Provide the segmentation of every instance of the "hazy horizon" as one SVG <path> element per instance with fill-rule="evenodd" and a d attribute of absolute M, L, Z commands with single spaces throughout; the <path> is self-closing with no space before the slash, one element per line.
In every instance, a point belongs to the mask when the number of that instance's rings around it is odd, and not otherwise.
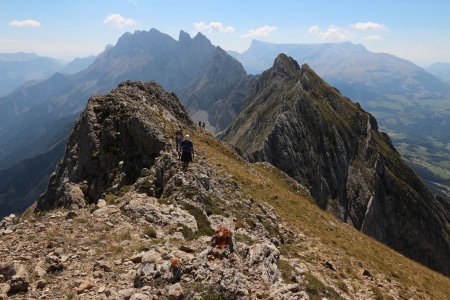
<path fill-rule="evenodd" d="M 115 44 L 119 37 L 126 32 L 155 28 L 177 39 L 180 30 L 186 31 L 192 36 L 199 32 L 205 34 L 213 44 L 220 46 L 226 50 L 245 51 L 250 45 L 252 39 L 275 43 L 305 44 L 347 41 L 363 45 L 372 52 L 385 52 L 407 59 L 425 68 L 435 62 L 450 63 L 450 41 L 444 39 L 450 29 L 450 20 L 446 15 L 450 8 L 450 4 L 445 1 L 394 3 L 387 1 L 377 1 L 377 3 L 363 3 L 354 0 L 331 3 L 324 1 L 308 1 L 248 2 L 230 1 L 224 3 L 220 1 L 170 1 L 110 0 L 107 5 L 102 0 L 80 1 L 68 3 L 45 0 L 37 2 L 24 0 L 0 0 L 0 4 L 7 9 L 0 10 L 0 21 L 3 30 L 0 34 L 0 53 L 33 52 L 42 56 L 48 56 L 69 61 L 75 58 L 99 54 L 107 44 Z"/>

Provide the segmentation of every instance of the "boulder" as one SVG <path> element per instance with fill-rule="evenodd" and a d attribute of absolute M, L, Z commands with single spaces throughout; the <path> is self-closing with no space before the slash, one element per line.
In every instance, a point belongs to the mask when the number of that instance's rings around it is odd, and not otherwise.
<path fill-rule="evenodd" d="M 184 299 L 184 296 L 182 287 L 180 283 L 178 283 L 171 285 L 169 288 L 168 295 L 168 299 L 171 300 L 180 300 Z"/>
<path fill-rule="evenodd" d="M 62 205 L 67 208 L 74 208 L 75 206 L 79 208 L 86 206 L 85 198 L 83 192 L 78 184 L 72 183 L 66 183 L 64 186 L 64 193 L 63 191 L 64 197 L 61 199 L 65 199 Z"/>

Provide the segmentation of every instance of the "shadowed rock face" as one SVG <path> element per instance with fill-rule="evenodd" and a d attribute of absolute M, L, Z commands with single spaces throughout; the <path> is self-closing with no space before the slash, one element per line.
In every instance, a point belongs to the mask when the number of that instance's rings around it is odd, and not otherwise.
<path fill-rule="evenodd" d="M 209 61 L 202 73 L 180 96 L 184 101 L 190 112 L 198 110 L 203 110 L 207 112 L 209 116 L 209 123 L 218 131 L 224 130 L 236 117 L 241 110 L 244 103 L 245 97 L 253 82 L 256 77 L 247 75 L 242 65 L 223 50 L 217 46 L 215 53 Z"/>
<path fill-rule="evenodd" d="M 378 131 L 376 120 L 372 116 L 361 109 L 359 105 L 342 96 L 337 90 L 327 84 L 306 65 L 300 67 L 293 59 L 282 54 L 278 56 L 272 68 L 264 72 L 257 80 L 248 98 L 248 105 L 224 133 L 224 139 L 238 147 L 252 161 L 266 161 L 281 169 L 308 188 L 319 206 L 333 213 L 346 222 L 408 256 L 446 274 L 450 274 L 449 245 L 449 212 L 433 196 L 418 177 L 403 161 L 391 143 L 387 135 Z"/>
<path fill-rule="evenodd" d="M 140 82 L 126 82 L 121 84 L 109 94 L 91 97 L 84 112 L 76 123 L 68 141 L 64 158 L 50 179 L 47 191 L 38 201 L 37 210 L 46 210 L 60 206 L 68 206 L 72 205 L 83 206 L 88 202 L 95 202 L 106 190 L 114 185 L 123 186 L 134 182 L 143 168 L 153 165 L 155 157 L 170 144 L 171 132 L 167 132 L 169 123 L 173 126 L 192 127 L 192 123 L 175 94 L 166 92 L 155 82 L 144 83 Z"/>

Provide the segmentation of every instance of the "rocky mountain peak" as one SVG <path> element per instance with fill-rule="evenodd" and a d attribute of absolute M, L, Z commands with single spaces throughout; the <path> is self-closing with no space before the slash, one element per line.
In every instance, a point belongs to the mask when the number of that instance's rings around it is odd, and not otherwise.
<path fill-rule="evenodd" d="M 246 107 L 228 128 L 224 135 L 226 141 L 238 147 L 251 162 L 263 161 L 271 163 L 308 188 L 316 202 L 323 209 L 328 210 L 347 223 L 385 243 L 404 254 L 446 274 L 450 274 L 450 262 L 447 254 L 450 249 L 448 222 L 450 214 L 431 194 L 420 179 L 403 161 L 386 134 L 379 132 L 375 119 L 324 81 L 307 64 L 301 67 L 291 58 L 282 54 L 277 57 L 272 68 L 265 72 L 257 79 Z M 419 240 L 417 232 L 422 232 Z"/>
<path fill-rule="evenodd" d="M 277 56 L 275 60 L 272 68 L 272 72 L 275 74 L 285 76 L 293 76 L 297 75 L 300 71 L 300 69 L 301 69 L 299 65 L 293 58 L 282 53 Z"/>
<path fill-rule="evenodd" d="M 104 192 L 116 185 L 124 185 L 134 181 L 140 174 L 142 168 L 151 166 L 160 152 L 170 146 L 172 133 L 165 124 L 170 123 L 174 127 L 192 128 L 193 124 L 175 94 L 164 91 L 161 86 L 154 82 L 143 83 L 126 81 L 108 94 L 91 97 L 88 102 L 86 109 L 76 123 L 68 141 L 66 153 L 55 173 L 51 176 L 47 192 L 38 200 L 37 210 L 46 210 L 61 206 L 69 207 L 74 206 L 82 207 L 99 199 Z"/>
<path fill-rule="evenodd" d="M 206 47 L 211 47 L 212 45 L 211 41 L 204 35 L 200 32 L 198 32 L 195 36 L 193 40 L 197 43 L 205 46 Z"/>
<path fill-rule="evenodd" d="M 181 43 L 186 43 L 191 41 L 192 40 L 189 34 L 186 32 L 182 30 L 181 30 L 179 34 L 179 39 L 177 40 Z"/>

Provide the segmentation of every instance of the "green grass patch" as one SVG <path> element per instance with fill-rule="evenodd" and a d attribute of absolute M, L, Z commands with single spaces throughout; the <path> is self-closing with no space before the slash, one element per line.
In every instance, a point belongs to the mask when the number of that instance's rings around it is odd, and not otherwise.
<path fill-rule="evenodd" d="M 338 288 L 346 293 L 350 292 L 349 291 L 348 287 L 344 281 L 340 280 L 336 283 L 336 285 Z"/>
<path fill-rule="evenodd" d="M 108 195 L 107 193 L 104 197 L 105 200 L 108 205 L 112 205 L 115 204 L 116 200 L 117 200 L 118 196 L 110 193 Z"/>
<path fill-rule="evenodd" d="M 183 209 L 189 212 L 196 220 L 198 229 L 196 233 L 194 234 L 197 236 L 209 236 L 213 234 L 214 232 L 208 219 L 201 209 L 193 205 L 189 204 L 183 204 Z"/>
<path fill-rule="evenodd" d="M 114 235 L 114 239 L 118 242 L 126 241 L 131 239 L 131 235 L 129 231 L 120 231 L 122 232 L 118 232 Z"/>
<path fill-rule="evenodd" d="M 204 202 L 204 208 L 207 215 L 222 215 L 223 213 L 223 209 L 221 205 L 220 206 L 221 202 L 217 197 L 208 196 Z"/>
<path fill-rule="evenodd" d="M 151 226 L 147 225 L 145 225 L 143 231 L 146 236 L 150 238 L 156 238 L 157 236 L 156 230 Z"/>
<path fill-rule="evenodd" d="M 252 239 L 252 238 L 244 234 L 238 233 L 237 234 L 236 232 L 235 237 L 236 242 L 240 242 L 246 244 L 250 246 L 255 244 L 257 241 Z"/>
<path fill-rule="evenodd" d="M 280 259 L 277 264 L 277 266 L 281 273 L 284 282 L 289 283 L 293 283 L 292 276 L 294 269 L 287 261 Z"/>
<path fill-rule="evenodd" d="M 326 298 L 334 300 L 335 299 L 343 299 L 334 289 L 323 284 L 319 279 L 315 277 L 312 273 L 309 272 L 304 274 L 308 283 L 306 289 L 307 294 L 313 298 L 311 299 L 322 299 L 322 297 L 326 297 Z M 321 297 L 319 298 L 316 297 Z"/>

